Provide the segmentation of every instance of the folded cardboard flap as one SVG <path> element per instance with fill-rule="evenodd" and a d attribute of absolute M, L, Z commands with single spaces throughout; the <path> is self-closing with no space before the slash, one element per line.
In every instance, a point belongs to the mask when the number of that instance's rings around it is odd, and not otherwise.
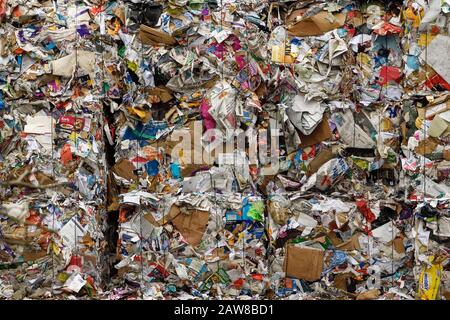
<path fill-rule="evenodd" d="M 359 241 L 359 234 L 355 234 L 348 240 L 338 245 L 336 245 L 336 248 L 340 250 L 347 251 L 359 250 L 361 249 Z"/>
<path fill-rule="evenodd" d="M 321 150 L 313 160 L 309 163 L 306 174 L 308 177 L 317 172 L 321 166 L 330 160 L 337 157 L 337 156 L 338 155 L 333 153 L 331 148 L 325 147 L 325 148 Z"/>
<path fill-rule="evenodd" d="M 400 254 L 403 253 L 405 253 L 405 248 L 403 243 L 403 239 L 401 238 L 397 238 L 393 240 L 393 245 L 396 252 Z"/>
<path fill-rule="evenodd" d="M 158 96 L 160 100 L 162 103 L 166 103 L 171 100 L 173 99 L 173 97 L 170 90 L 164 87 L 156 87 L 148 90 L 148 94 L 151 95 Z"/>
<path fill-rule="evenodd" d="M 140 38 L 142 42 L 143 43 L 149 45 L 162 45 L 160 44 L 173 45 L 177 43 L 177 41 L 172 36 L 162 31 L 144 25 L 140 25 Z"/>
<path fill-rule="evenodd" d="M 369 290 L 359 294 L 356 298 L 356 300 L 372 300 L 377 299 L 380 295 L 381 293 L 379 289 L 373 289 Z"/>
<path fill-rule="evenodd" d="M 198 132 L 202 133 L 203 127 L 202 121 L 191 121 L 183 127 L 173 131 L 169 138 L 163 142 L 159 142 L 159 146 L 165 149 L 166 154 L 171 154 L 172 157 L 178 157 L 178 160 L 181 164 L 181 173 L 183 177 L 190 176 L 193 172 L 202 168 L 209 167 L 218 158 L 221 148 L 214 149 L 210 152 L 206 151 L 202 144 L 200 142 L 201 134 L 195 134 L 195 129 L 196 125 Z M 190 143 L 185 144 L 185 137 L 190 134 Z M 222 145 L 222 150 L 226 150 L 226 144 L 225 141 Z M 173 154 L 175 148 L 178 148 L 178 154 Z"/>
<path fill-rule="evenodd" d="M 319 280 L 323 269 L 323 264 L 324 252 L 319 249 L 303 247 L 299 247 L 292 245 L 288 245 L 287 248 L 284 263 L 284 269 L 286 276 L 304 280 L 311 281 Z"/>
<path fill-rule="evenodd" d="M 197 210 L 193 210 L 193 212 L 189 214 L 184 214 L 182 213 L 173 219 L 172 222 L 176 229 L 182 234 L 184 239 L 192 246 L 196 246 L 201 243 L 202 238 L 207 226 L 209 217 L 209 212 Z"/>
<path fill-rule="evenodd" d="M 22 254 L 24 261 L 32 261 L 37 260 L 46 256 L 47 254 L 47 250 L 42 249 L 38 251 L 34 251 L 28 248 L 25 248 Z"/>
<path fill-rule="evenodd" d="M 354 275 L 350 272 L 346 272 L 348 273 L 338 274 L 334 277 L 333 284 L 333 286 L 336 288 L 344 291 L 348 291 L 347 284 L 347 280 L 352 278 L 353 276 Z"/>
<path fill-rule="evenodd" d="M 304 135 L 302 132 L 298 131 L 299 136 L 301 141 L 301 143 L 299 147 L 304 148 L 308 147 L 326 140 L 330 138 L 331 138 L 332 134 L 328 122 L 328 117 L 325 113 L 322 120 L 320 123 L 313 131 L 310 135 Z"/>
<path fill-rule="evenodd" d="M 131 161 L 127 159 L 122 159 L 113 166 L 112 171 L 119 176 L 127 180 L 137 180 L 137 176 L 134 173 L 135 168 Z"/>
<path fill-rule="evenodd" d="M 34 175 L 39 183 L 39 185 L 45 185 L 54 183 L 54 180 L 52 178 L 45 174 L 39 171 L 35 173 L 34 174 Z"/>
<path fill-rule="evenodd" d="M 340 27 L 344 25 L 346 19 L 346 15 L 341 13 L 333 14 L 323 11 L 322 11 L 315 15 L 301 20 L 296 23 L 297 17 L 301 14 L 301 10 L 294 10 L 287 18 L 287 22 L 289 26 L 288 30 L 291 35 L 298 36 L 317 36 L 322 35 L 327 32 L 335 29 Z"/>
<path fill-rule="evenodd" d="M 427 138 L 427 139 L 419 141 L 419 142 L 418 146 L 414 149 L 414 152 L 423 156 L 431 154 L 436 148 L 438 146 L 439 142 L 434 138 Z"/>
<path fill-rule="evenodd" d="M 171 207 L 167 215 L 158 221 L 156 221 L 152 214 L 147 214 L 143 217 L 152 224 L 158 226 L 162 226 L 167 223 L 171 222 L 177 230 L 181 233 L 183 237 L 189 244 L 193 246 L 197 246 L 201 242 L 203 235 L 206 230 L 208 224 L 209 218 L 209 212 L 195 209 L 187 210 L 190 212 L 186 213 L 181 212 L 180 207 L 174 204 Z"/>
<path fill-rule="evenodd" d="M 171 221 L 175 228 L 181 233 L 183 237 L 189 244 L 193 246 L 197 246 L 201 242 L 202 238 L 207 226 L 209 218 L 209 211 L 194 210 L 190 210 L 189 214 L 181 213 L 180 208 L 174 205 L 171 209 L 171 211 L 180 212 Z"/>
<path fill-rule="evenodd" d="M 156 226 L 160 227 L 164 225 L 173 220 L 176 216 L 180 214 L 181 212 L 178 206 L 174 205 L 172 205 L 168 213 L 161 218 L 162 219 L 156 220 L 152 213 L 144 214 L 144 219 L 145 219 L 153 225 Z"/>

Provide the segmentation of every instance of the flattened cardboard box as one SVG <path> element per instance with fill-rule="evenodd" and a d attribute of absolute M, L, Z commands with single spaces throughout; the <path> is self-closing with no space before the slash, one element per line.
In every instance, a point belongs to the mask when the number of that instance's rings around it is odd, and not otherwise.
<path fill-rule="evenodd" d="M 183 236 L 188 243 L 194 247 L 200 244 L 201 241 L 206 230 L 209 218 L 209 212 L 205 211 L 196 210 L 192 210 L 191 214 L 186 214 L 182 213 L 176 216 L 172 221 L 172 222 L 175 227 Z"/>
<path fill-rule="evenodd" d="M 182 235 L 185 240 L 191 245 L 195 247 L 200 243 L 206 230 L 208 224 L 209 218 L 209 212 L 193 209 L 189 210 L 189 214 L 183 213 L 177 205 L 173 205 L 170 209 L 168 214 L 164 218 L 157 222 L 152 215 L 148 214 L 144 215 L 144 218 L 152 224 L 154 225 L 161 226 L 171 221 L 174 226 Z"/>
<path fill-rule="evenodd" d="M 329 127 L 328 120 L 328 115 L 324 114 L 323 120 L 320 123 L 314 130 L 310 135 L 304 135 L 303 133 L 299 132 L 298 132 L 301 142 L 300 146 L 298 147 L 304 148 L 308 147 L 326 140 L 332 137 L 332 133 Z"/>
<path fill-rule="evenodd" d="M 176 44 L 176 40 L 170 35 L 160 30 L 149 27 L 145 25 L 141 25 L 140 28 L 140 37 L 143 44 L 152 45 L 172 45 Z"/>
<path fill-rule="evenodd" d="M 119 161 L 113 166 L 112 171 L 118 175 L 119 176 L 127 180 L 137 180 L 138 177 L 134 174 L 135 167 L 134 166 L 130 160 L 126 159 L 122 159 Z"/>
<path fill-rule="evenodd" d="M 286 252 L 283 269 L 288 277 L 292 277 L 309 281 L 319 280 L 323 269 L 323 263 L 324 253 L 322 250 L 318 249 L 302 247 L 298 247 L 293 245 L 288 245 L 286 248 Z"/>
<path fill-rule="evenodd" d="M 307 172 L 306 174 L 308 177 L 317 172 L 321 166 L 330 160 L 337 157 L 337 155 L 333 154 L 331 148 L 326 147 L 320 151 L 317 155 L 309 164 L 307 168 Z"/>
<path fill-rule="evenodd" d="M 344 25 L 346 19 L 346 15 L 342 13 L 332 14 L 325 11 L 322 11 L 315 15 L 310 17 L 305 18 L 299 21 L 298 19 L 301 17 L 301 10 L 296 10 L 291 13 L 287 18 L 288 29 L 289 33 L 293 35 L 302 37 L 307 36 L 319 36 L 324 34 L 329 31 L 333 30 L 340 27 Z"/>

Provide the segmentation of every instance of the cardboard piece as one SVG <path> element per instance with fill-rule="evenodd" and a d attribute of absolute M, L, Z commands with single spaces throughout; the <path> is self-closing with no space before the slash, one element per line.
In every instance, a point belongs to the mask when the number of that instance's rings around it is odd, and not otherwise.
<path fill-rule="evenodd" d="M 327 233 L 327 236 L 331 242 L 335 247 L 343 243 L 343 241 L 339 238 L 337 236 L 335 232 L 333 231 L 331 231 Z"/>
<path fill-rule="evenodd" d="M 361 248 L 359 242 L 359 235 L 357 234 L 355 234 L 348 240 L 336 246 L 336 248 L 343 251 L 347 251 L 360 250 Z"/>
<path fill-rule="evenodd" d="M 182 235 L 185 240 L 192 246 L 196 246 L 200 243 L 204 233 L 207 227 L 209 219 L 209 211 L 195 210 L 197 209 L 188 210 L 188 213 L 183 213 L 177 205 L 172 205 L 168 213 L 161 219 L 157 221 L 152 214 L 145 214 L 144 218 L 153 225 L 158 226 L 162 226 L 170 222 L 174 225 L 174 226 Z"/>
<path fill-rule="evenodd" d="M 299 131 L 298 132 L 301 141 L 300 148 L 304 148 L 321 142 L 330 138 L 331 138 L 332 134 L 331 130 L 330 130 L 328 122 L 328 118 L 326 114 L 325 113 L 322 120 L 320 123 L 313 131 L 310 135 L 305 135 Z"/>
<path fill-rule="evenodd" d="M 438 144 L 434 139 L 435 138 L 427 138 L 427 139 L 419 141 L 419 143 L 417 147 L 413 150 L 417 153 L 424 156 L 427 155 L 431 154 L 436 148 Z"/>
<path fill-rule="evenodd" d="M 40 186 L 41 184 L 42 186 L 54 183 L 54 181 L 52 178 L 45 174 L 39 171 L 35 173 L 34 174 Z"/>
<path fill-rule="evenodd" d="M 181 173 L 183 177 L 188 177 L 195 171 L 200 169 L 209 167 L 218 157 L 220 153 L 220 149 L 215 149 L 208 153 L 203 147 L 200 141 L 203 128 L 203 124 L 201 120 L 199 121 L 192 121 L 180 129 L 174 130 L 167 140 L 163 142 L 159 142 L 160 147 L 164 147 L 166 154 L 171 155 L 172 159 L 178 158 L 181 165 Z M 185 143 L 184 138 L 190 135 L 190 142 Z M 223 142 L 222 147 L 224 153 L 226 150 L 226 144 Z M 197 134 L 195 131 L 195 127 L 197 127 Z M 178 153 L 173 149 L 177 148 Z M 190 149 L 186 153 L 186 148 Z"/>
<path fill-rule="evenodd" d="M 122 159 L 113 166 L 112 171 L 119 176 L 127 180 L 137 180 L 137 176 L 134 173 L 135 168 L 131 161 L 127 159 Z"/>
<path fill-rule="evenodd" d="M 177 43 L 177 41 L 170 35 L 162 31 L 144 25 L 140 25 L 140 38 L 143 44 L 152 45 L 173 45 Z"/>
<path fill-rule="evenodd" d="M 108 174 L 107 179 L 109 188 L 107 188 L 107 205 L 108 203 L 107 210 L 110 211 L 114 211 L 119 209 L 119 194 L 117 185 L 115 184 L 115 180 L 112 173 L 111 170 Z"/>
<path fill-rule="evenodd" d="M 290 245 L 288 245 L 287 248 L 283 267 L 285 272 L 288 277 L 293 277 L 299 279 L 303 279 L 308 281 L 312 281 L 319 280 L 323 269 L 323 263 L 324 253 L 322 250 L 313 248 L 301 247 Z"/>
<path fill-rule="evenodd" d="M 117 276 L 119 277 L 123 277 L 124 275 L 132 270 L 132 268 L 128 266 L 126 266 L 117 270 Z"/>
<path fill-rule="evenodd" d="M 346 273 L 338 274 L 334 277 L 333 286 L 336 288 L 347 292 L 348 291 L 347 284 L 347 279 L 352 278 L 353 276 L 353 274 L 349 272 Z"/>
<path fill-rule="evenodd" d="M 327 148 L 322 149 L 313 160 L 309 163 L 306 174 L 308 177 L 317 172 L 320 167 L 327 162 L 332 159 L 337 157 L 337 155 L 333 153 L 331 148 L 325 147 Z"/>
<path fill-rule="evenodd" d="M 171 221 L 175 228 L 182 234 L 184 239 L 192 246 L 196 246 L 200 243 L 204 233 L 206 230 L 209 218 L 209 212 L 205 211 L 195 210 L 190 210 L 189 214 L 181 213 L 179 207 L 174 205 L 171 209 L 172 213 L 177 215 Z M 180 214 L 176 214 L 177 211 Z"/>
<path fill-rule="evenodd" d="M 327 32 L 343 26 L 346 19 L 346 15 L 341 13 L 333 14 L 323 11 L 322 11 L 315 15 L 298 21 L 302 10 L 295 10 L 287 17 L 287 21 L 288 29 L 289 34 L 302 37 L 307 36 L 317 36 L 322 35 Z"/>
<path fill-rule="evenodd" d="M 356 298 L 356 300 L 372 300 L 377 299 L 380 295 L 381 293 L 379 289 L 372 289 L 359 294 Z"/>
<path fill-rule="evenodd" d="M 443 152 L 443 156 L 444 160 L 450 161 L 450 149 L 445 149 Z"/>
<path fill-rule="evenodd" d="M 144 219 L 145 219 L 153 225 L 156 226 L 160 227 L 168 223 L 169 222 L 178 215 L 180 214 L 180 212 L 179 208 L 175 205 L 174 205 L 170 208 L 169 212 L 165 215 L 160 220 L 156 220 L 152 213 L 144 214 Z"/>
<path fill-rule="evenodd" d="M 405 248 L 403 243 L 403 239 L 401 238 L 397 238 L 393 240 L 393 245 L 396 252 L 400 254 L 405 252 Z"/>
<path fill-rule="evenodd" d="M 45 257 L 47 254 L 47 250 L 33 251 L 29 249 L 24 249 L 22 256 L 25 261 L 32 261 Z"/>
<path fill-rule="evenodd" d="M 158 96 L 160 100 L 162 103 L 166 103 L 171 100 L 173 99 L 173 97 L 170 90 L 166 88 L 162 87 L 156 87 L 148 90 L 148 94 Z"/>

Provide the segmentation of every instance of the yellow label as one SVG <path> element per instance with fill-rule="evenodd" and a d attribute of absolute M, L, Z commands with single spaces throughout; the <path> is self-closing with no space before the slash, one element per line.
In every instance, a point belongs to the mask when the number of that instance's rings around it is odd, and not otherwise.
<path fill-rule="evenodd" d="M 272 49 L 272 61 L 275 62 L 280 63 L 284 63 L 285 53 L 285 47 L 284 45 L 281 45 L 277 46 L 273 46 Z"/>
<path fill-rule="evenodd" d="M 430 266 L 425 266 L 422 271 L 419 278 L 419 289 L 418 294 L 421 300 L 436 300 L 437 295 L 440 283 L 442 270 L 442 264 L 441 263 L 437 264 L 433 264 Z M 430 258 L 431 261 L 434 258 Z"/>
<path fill-rule="evenodd" d="M 52 249 L 54 253 L 54 254 L 59 255 L 61 251 L 61 249 L 55 244 L 56 243 L 52 241 L 51 244 Z"/>

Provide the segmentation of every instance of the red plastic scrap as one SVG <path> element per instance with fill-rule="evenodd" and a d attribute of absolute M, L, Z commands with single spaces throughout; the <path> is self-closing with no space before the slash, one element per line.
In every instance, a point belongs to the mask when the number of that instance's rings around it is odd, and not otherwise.
<path fill-rule="evenodd" d="M 425 83 L 425 84 L 428 88 L 432 89 L 436 86 L 439 86 L 446 90 L 450 90 L 450 84 L 443 79 L 439 74 L 436 74 L 427 79 L 427 80 Z"/>
<path fill-rule="evenodd" d="M 399 83 L 401 79 L 402 75 L 401 71 L 398 67 L 390 66 L 383 66 L 380 70 L 379 74 L 380 82 L 379 80 L 380 85 L 385 85 L 390 82 L 393 81 Z"/>
<path fill-rule="evenodd" d="M 363 200 L 357 200 L 356 203 L 358 209 L 369 223 L 370 223 L 377 219 L 376 218 L 375 214 L 372 212 L 368 205 L 367 201 Z"/>
<path fill-rule="evenodd" d="M 403 28 L 394 25 L 387 22 L 385 22 L 380 28 L 376 29 L 374 29 L 374 33 L 384 36 L 384 35 L 395 34 L 401 33 L 402 29 Z"/>

